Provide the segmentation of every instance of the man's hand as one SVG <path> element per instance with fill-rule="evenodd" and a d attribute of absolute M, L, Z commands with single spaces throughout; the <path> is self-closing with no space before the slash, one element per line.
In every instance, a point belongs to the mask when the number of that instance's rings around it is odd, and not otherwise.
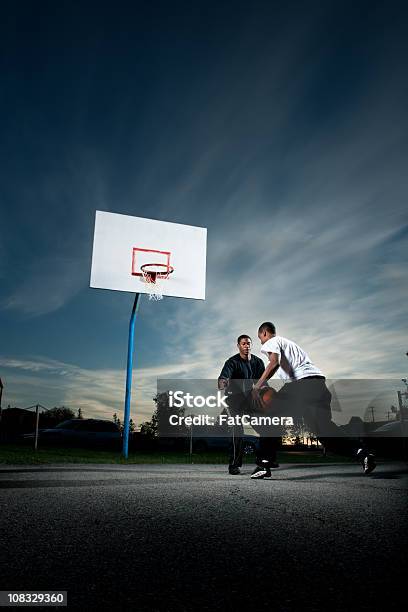
<path fill-rule="evenodd" d="M 224 378 L 219 378 L 218 381 L 218 389 L 221 390 L 225 389 L 229 384 L 229 380 Z"/>
<path fill-rule="evenodd" d="M 260 398 L 259 388 L 255 385 L 252 390 L 251 392 L 252 394 L 252 398 L 254 402 Z"/>
<path fill-rule="evenodd" d="M 262 411 L 263 407 L 263 403 L 259 392 L 259 388 L 255 385 L 252 390 L 251 393 L 252 403 L 255 410 L 256 411 Z"/>

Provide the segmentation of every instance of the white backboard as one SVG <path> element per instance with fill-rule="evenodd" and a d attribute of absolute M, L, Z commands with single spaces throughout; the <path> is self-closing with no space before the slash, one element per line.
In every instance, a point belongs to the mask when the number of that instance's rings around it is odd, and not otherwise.
<path fill-rule="evenodd" d="M 161 293 L 166 296 L 200 299 L 205 299 L 206 263 L 206 246 L 207 230 L 204 228 L 101 211 L 96 212 L 90 286 L 94 288 L 141 293 L 149 293 L 140 270 L 140 265 L 152 263 L 170 265 L 174 270 L 167 279 L 160 281 Z"/>

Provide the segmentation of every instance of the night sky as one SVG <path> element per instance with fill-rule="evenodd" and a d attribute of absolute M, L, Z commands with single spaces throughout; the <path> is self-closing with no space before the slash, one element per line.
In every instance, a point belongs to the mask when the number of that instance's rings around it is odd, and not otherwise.
<path fill-rule="evenodd" d="M 22 2 L 2 2 L 0 10 L 1 87 L 0 92 L 1 181 L 0 188 L 0 375 L 5 386 L 2 404 L 82 407 L 84 416 L 108 416 L 122 410 L 128 324 L 133 294 L 89 289 L 95 209 L 208 227 L 207 301 L 168 298 L 157 304 L 142 300 L 137 327 L 132 418 L 139 423 L 151 413 L 156 377 L 216 378 L 224 362 L 235 350 L 235 338 L 243 332 L 254 336 L 254 354 L 260 354 L 255 330 L 264 319 L 274 321 L 280 334 L 300 343 L 329 378 L 400 378 L 407 372 L 407 208 L 408 9 L 404 2 Z"/>

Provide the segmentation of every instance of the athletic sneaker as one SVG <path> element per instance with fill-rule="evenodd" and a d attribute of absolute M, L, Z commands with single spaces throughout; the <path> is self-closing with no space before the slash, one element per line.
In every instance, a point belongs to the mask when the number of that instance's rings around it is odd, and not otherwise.
<path fill-rule="evenodd" d="M 232 475 L 240 475 L 241 473 L 239 467 L 229 466 L 229 474 Z"/>
<path fill-rule="evenodd" d="M 369 454 L 364 457 L 363 464 L 363 469 L 365 474 L 369 474 L 370 473 L 375 469 L 376 465 L 373 454 Z"/>
<path fill-rule="evenodd" d="M 271 471 L 269 467 L 265 467 L 257 466 L 251 475 L 251 479 L 256 479 L 271 478 Z"/>
<path fill-rule="evenodd" d="M 358 449 L 356 456 L 361 463 L 363 468 L 364 473 L 367 474 L 371 473 L 375 469 L 376 465 L 373 454 L 368 452 L 363 448 Z"/>

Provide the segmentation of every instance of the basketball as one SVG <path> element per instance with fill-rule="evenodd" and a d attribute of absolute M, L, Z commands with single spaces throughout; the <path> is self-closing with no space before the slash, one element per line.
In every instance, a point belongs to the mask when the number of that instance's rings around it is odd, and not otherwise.
<path fill-rule="evenodd" d="M 264 390 L 261 389 L 260 393 L 261 403 L 262 409 L 266 411 L 272 409 L 274 400 L 276 393 L 277 392 L 273 389 L 271 388 L 267 388 Z"/>

